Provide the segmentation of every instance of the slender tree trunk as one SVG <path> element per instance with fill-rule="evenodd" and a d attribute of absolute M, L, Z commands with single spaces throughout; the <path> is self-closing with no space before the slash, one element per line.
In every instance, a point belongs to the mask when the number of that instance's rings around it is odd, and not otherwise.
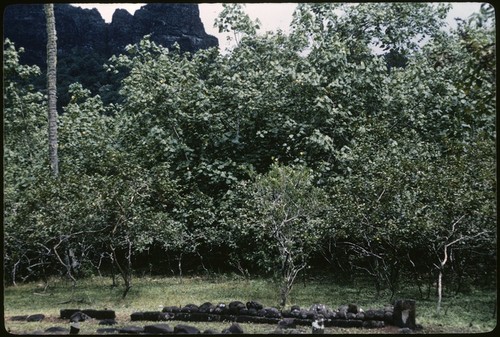
<path fill-rule="evenodd" d="M 49 145 L 49 156 L 51 171 L 54 176 L 58 176 L 59 172 L 58 163 L 57 123 L 57 93 L 56 80 L 57 58 L 57 40 L 55 23 L 54 8 L 53 4 L 43 4 L 47 22 L 46 26 L 47 30 L 47 79 L 48 101 L 48 123 Z"/>
<path fill-rule="evenodd" d="M 438 295 L 437 308 L 437 313 L 440 314 L 441 307 L 442 301 L 442 279 L 443 273 L 441 268 L 439 271 L 438 277 L 437 288 Z"/>

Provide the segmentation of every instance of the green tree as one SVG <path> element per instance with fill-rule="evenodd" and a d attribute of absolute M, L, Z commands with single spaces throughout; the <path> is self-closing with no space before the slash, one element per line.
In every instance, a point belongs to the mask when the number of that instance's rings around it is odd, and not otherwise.
<path fill-rule="evenodd" d="M 256 176 L 255 180 L 250 183 L 244 184 L 248 190 L 249 195 L 237 213 L 242 215 L 235 219 L 233 231 L 240 231 L 242 236 L 252 241 L 257 250 L 255 254 L 256 262 L 280 279 L 280 305 L 284 306 L 287 302 L 295 280 L 298 274 L 308 266 L 309 258 L 316 250 L 324 235 L 325 215 L 328 209 L 327 199 L 323 190 L 315 186 L 314 176 L 311 169 L 300 166 L 286 166 L 275 163 L 266 174 Z"/>

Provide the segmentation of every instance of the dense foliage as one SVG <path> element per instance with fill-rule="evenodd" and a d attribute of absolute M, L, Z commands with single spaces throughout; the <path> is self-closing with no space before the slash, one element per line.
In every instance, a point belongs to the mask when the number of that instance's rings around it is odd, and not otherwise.
<path fill-rule="evenodd" d="M 334 278 L 371 277 L 378 292 L 387 288 L 393 296 L 408 279 L 418 284 L 424 297 L 439 275 L 449 291 L 465 291 L 470 284 L 492 285 L 495 281 L 496 243 L 495 115 L 496 101 L 495 20 L 487 4 L 469 21 L 460 22 L 457 29 L 447 32 L 441 30 L 448 7 L 428 4 L 368 3 L 349 7 L 332 4 L 300 4 L 296 10 L 290 35 L 278 32 L 257 35 L 258 25 L 247 18 L 239 5 L 226 5 L 216 24 L 223 30 L 234 29 L 238 44 L 225 55 L 214 49 L 200 51 L 193 55 L 159 47 L 147 37 L 106 63 L 110 78 L 121 78 L 119 97 L 110 105 L 78 83 L 69 86 L 69 102 L 59 116 L 59 177 L 50 176 L 47 150 L 46 99 L 32 86 L 40 69 L 18 63 L 19 51 L 7 40 L 4 45 L 4 244 L 4 266 L 8 281 L 13 283 L 62 273 L 74 279 L 92 273 L 110 272 L 120 274 L 129 290 L 134 269 L 163 274 L 188 270 L 211 272 L 234 270 L 244 273 L 277 276 L 282 282 L 283 305 L 298 273 L 327 270 Z M 376 55 L 375 47 L 383 49 L 386 55 Z"/>

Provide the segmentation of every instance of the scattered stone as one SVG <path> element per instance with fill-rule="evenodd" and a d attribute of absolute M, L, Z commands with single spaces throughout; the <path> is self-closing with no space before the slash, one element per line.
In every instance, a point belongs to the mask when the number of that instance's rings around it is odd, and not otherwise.
<path fill-rule="evenodd" d="M 80 322 L 78 321 L 75 322 L 71 321 L 70 324 L 70 334 L 79 334 L 80 328 Z"/>
<path fill-rule="evenodd" d="M 225 334 L 229 333 L 230 334 L 243 334 L 244 332 L 244 331 L 238 323 L 234 323 L 228 328 L 223 330 L 222 333 Z"/>
<path fill-rule="evenodd" d="M 26 321 L 31 322 L 37 322 L 42 321 L 45 317 L 45 315 L 43 314 L 35 314 L 27 316 Z"/>
<path fill-rule="evenodd" d="M 211 329 L 207 329 L 205 330 L 204 330 L 203 334 L 217 334 L 219 333 L 215 330 Z"/>
<path fill-rule="evenodd" d="M 174 329 L 167 324 L 155 324 L 153 325 L 148 325 L 144 326 L 144 332 L 149 333 L 161 334 L 166 333 L 173 333 L 174 331 Z"/>
<path fill-rule="evenodd" d="M 133 334 L 142 333 L 144 332 L 144 328 L 143 327 L 133 326 L 124 326 L 126 327 L 119 328 L 118 331 L 120 333 L 128 333 Z"/>
<path fill-rule="evenodd" d="M 9 319 L 12 321 L 26 321 L 28 317 L 28 315 L 20 315 L 18 316 L 13 316 Z"/>
<path fill-rule="evenodd" d="M 43 331 L 46 333 L 55 334 L 69 334 L 69 330 L 66 328 L 56 326 L 54 327 L 50 327 Z"/>
<path fill-rule="evenodd" d="M 192 326 L 179 324 L 181 325 L 174 326 L 174 333 L 183 333 L 192 334 L 196 334 L 200 333 L 200 330 L 197 328 Z"/>

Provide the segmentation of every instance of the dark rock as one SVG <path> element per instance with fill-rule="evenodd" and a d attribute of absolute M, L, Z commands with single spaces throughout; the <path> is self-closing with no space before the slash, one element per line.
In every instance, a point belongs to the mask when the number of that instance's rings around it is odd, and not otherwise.
<path fill-rule="evenodd" d="M 283 329 L 287 329 L 296 328 L 295 318 L 284 318 L 278 322 L 278 327 Z"/>
<path fill-rule="evenodd" d="M 383 328 L 385 325 L 384 321 L 370 320 L 366 321 L 364 321 L 362 326 L 364 327 L 362 328 L 369 328 L 367 329 L 376 328 Z"/>
<path fill-rule="evenodd" d="M 180 313 L 175 314 L 174 318 L 175 320 L 186 321 L 191 321 L 192 319 L 192 315 L 194 314 L 182 312 Z"/>
<path fill-rule="evenodd" d="M 322 315 L 318 313 L 318 317 L 312 322 L 312 334 L 324 334 L 324 327 L 325 327 L 324 323 L 324 319 Z"/>
<path fill-rule="evenodd" d="M 190 314 L 191 316 L 190 322 L 191 321 L 206 322 L 210 319 L 212 315 L 211 315 L 207 313 L 201 313 L 197 312 L 199 313 L 194 313 Z"/>
<path fill-rule="evenodd" d="M 243 334 L 244 332 L 244 331 L 238 323 L 233 323 L 231 326 L 226 329 L 223 330 L 222 333 L 239 334 Z"/>
<path fill-rule="evenodd" d="M 384 317 L 385 313 L 383 309 L 379 309 L 381 310 L 375 310 L 374 313 L 374 319 L 377 320 L 384 320 Z"/>
<path fill-rule="evenodd" d="M 384 321 L 389 324 L 394 324 L 393 313 L 392 311 L 384 311 Z"/>
<path fill-rule="evenodd" d="M 347 312 L 356 314 L 360 312 L 360 309 L 358 305 L 356 304 L 351 304 L 353 303 L 349 304 L 348 303 L 348 307 Z"/>
<path fill-rule="evenodd" d="M 180 324 L 174 327 L 174 333 L 183 333 L 192 334 L 196 334 L 200 333 L 200 330 L 197 328 L 192 326 Z"/>
<path fill-rule="evenodd" d="M 144 313 L 142 312 L 135 312 L 131 314 L 131 321 L 143 321 Z"/>
<path fill-rule="evenodd" d="M 31 322 L 37 322 L 42 321 L 45 317 L 45 315 L 43 314 L 35 314 L 27 316 L 26 321 Z"/>
<path fill-rule="evenodd" d="M 333 311 L 325 305 L 323 304 L 314 304 L 310 307 L 309 311 L 316 313 L 314 314 L 319 314 L 325 317 L 327 316 Z"/>
<path fill-rule="evenodd" d="M 206 302 L 199 306 L 198 311 L 201 313 L 212 313 L 214 311 L 215 307 L 212 303 L 208 302 Z"/>
<path fill-rule="evenodd" d="M 94 53 L 108 59 L 112 54 L 123 53 L 125 45 L 138 43 L 145 35 L 151 34 L 151 40 L 167 48 L 171 48 L 174 43 L 178 43 L 181 51 L 194 52 L 201 49 L 218 46 L 218 39 L 205 32 L 197 4 L 152 3 L 143 6 L 132 15 L 122 9 L 115 10 L 111 23 L 106 23 L 97 10 L 84 9 L 67 4 L 57 3 L 54 7 L 55 20 L 57 33 L 58 57 L 62 59 L 76 50 L 89 54 Z M 41 67 L 45 65 L 47 36 L 45 26 L 45 17 L 42 4 L 14 4 L 5 7 L 4 16 L 4 37 L 14 41 L 17 47 L 24 47 L 26 52 L 21 55 L 21 64 L 35 64 Z"/>
<path fill-rule="evenodd" d="M 69 334 L 69 330 L 66 328 L 56 326 L 54 327 L 50 327 L 43 331 L 46 333 L 55 334 Z"/>
<path fill-rule="evenodd" d="M 203 331 L 203 334 L 218 334 L 218 332 L 216 330 L 212 329 L 207 329 Z"/>
<path fill-rule="evenodd" d="M 158 334 L 167 333 L 173 333 L 174 331 L 174 329 L 167 324 L 156 324 L 152 325 L 148 325 L 144 326 L 144 332 L 149 333 L 154 333 Z"/>
<path fill-rule="evenodd" d="M 401 328 L 406 328 L 415 329 L 416 325 L 416 318 L 415 320 L 416 313 L 416 302 L 413 300 L 397 300 L 394 305 L 393 320 L 395 325 Z"/>
<path fill-rule="evenodd" d="M 403 334 L 410 334 L 414 332 L 410 329 L 411 328 L 405 327 L 400 329 L 399 328 L 398 333 Z"/>
<path fill-rule="evenodd" d="M 60 318 L 66 319 L 70 319 L 71 315 L 72 315 L 77 312 L 82 311 L 81 309 L 61 309 L 60 312 Z"/>
<path fill-rule="evenodd" d="M 80 328 L 81 330 L 81 325 L 80 321 L 75 321 L 77 322 L 71 322 L 70 325 L 70 329 L 69 334 L 79 334 Z"/>
<path fill-rule="evenodd" d="M 164 307 L 162 311 L 163 312 L 173 313 L 177 313 L 181 311 L 180 307 L 176 306 L 166 306 L 168 307 Z"/>
<path fill-rule="evenodd" d="M 258 310 L 257 313 L 258 316 L 262 317 L 266 316 L 267 311 L 263 308 L 263 309 Z"/>
<path fill-rule="evenodd" d="M 193 304 L 188 304 L 182 308 L 181 311 L 181 312 L 190 313 L 195 313 L 199 311 L 199 307 L 197 305 Z"/>
<path fill-rule="evenodd" d="M 145 332 L 143 327 L 133 326 L 124 326 L 126 327 L 119 328 L 118 331 L 120 333 L 125 333 L 136 334 Z"/>
<path fill-rule="evenodd" d="M 98 325 L 112 325 L 117 324 L 116 320 L 114 319 L 106 319 L 99 321 Z"/>
<path fill-rule="evenodd" d="M 375 310 L 369 309 L 364 312 L 365 315 L 364 319 L 367 320 L 374 320 L 375 318 Z"/>
<path fill-rule="evenodd" d="M 342 305 L 337 309 L 337 313 L 336 317 L 339 318 L 347 319 L 347 314 L 349 307 L 346 305 Z"/>
<path fill-rule="evenodd" d="M 365 318 L 365 314 L 364 312 L 360 312 L 355 315 L 355 319 L 364 320 Z"/>
<path fill-rule="evenodd" d="M 247 309 L 255 309 L 257 311 L 263 309 L 263 305 L 258 302 L 254 301 L 250 301 L 246 303 L 246 304 Z"/>
<path fill-rule="evenodd" d="M 91 318 L 100 319 L 112 319 L 116 318 L 116 314 L 114 310 L 110 310 L 104 309 L 106 310 L 84 309 L 85 310 L 77 309 L 61 309 L 60 312 L 60 318 L 71 319 L 72 315 L 78 312 L 81 312 Z"/>
<path fill-rule="evenodd" d="M 231 301 L 228 306 L 229 310 L 229 314 L 236 315 L 238 315 L 241 309 L 246 309 L 246 305 L 240 301 Z"/>
<path fill-rule="evenodd" d="M 28 315 L 20 315 L 18 316 L 13 316 L 9 319 L 12 321 L 26 321 L 28 317 Z"/>
<path fill-rule="evenodd" d="M 315 320 L 317 318 L 318 314 L 314 311 L 308 311 L 304 312 L 306 313 L 306 318 L 308 319 Z"/>
<path fill-rule="evenodd" d="M 249 314 L 249 310 L 245 307 L 246 308 L 241 308 L 238 313 L 238 315 L 247 315 Z"/>
<path fill-rule="evenodd" d="M 112 319 L 116 318 L 116 314 L 114 310 L 110 310 L 106 309 L 102 310 L 86 309 L 81 311 L 83 312 L 83 313 L 92 318 L 99 319 Z"/>
<path fill-rule="evenodd" d="M 131 321 L 164 321 L 169 319 L 169 313 L 167 313 L 156 311 L 149 311 L 147 312 L 135 312 L 131 314 Z"/>
<path fill-rule="evenodd" d="M 80 311 L 75 313 L 70 316 L 70 322 L 79 322 L 84 321 L 90 319 L 90 317 L 84 313 Z"/>
<path fill-rule="evenodd" d="M 101 328 L 96 330 L 96 333 L 100 334 L 104 334 L 109 333 L 111 334 L 119 332 L 117 328 Z"/>
<path fill-rule="evenodd" d="M 265 312 L 266 310 L 265 317 L 272 318 L 281 318 L 281 312 L 276 308 L 272 307 L 271 307 L 264 308 Z"/>
<path fill-rule="evenodd" d="M 226 305 L 227 304 L 222 303 L 218 303 L 215 308 L 213 312 L 214 314 L 223 315 L 227 314 L 228 313 L 228 309 Z"/>
<path fill-rule="evenodd" d="M 248 315 L 255 316 L 257 315 L 257 310 L 255 308 L 251 308 L 249 309 L 248 310 Z"/>

